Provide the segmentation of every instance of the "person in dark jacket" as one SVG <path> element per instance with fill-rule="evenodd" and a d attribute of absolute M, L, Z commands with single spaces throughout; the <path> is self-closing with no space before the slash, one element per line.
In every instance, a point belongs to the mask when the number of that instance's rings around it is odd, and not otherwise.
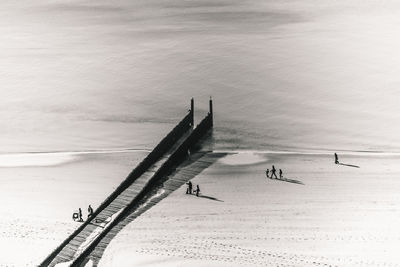
<path fill-rule="evenodd" d="M 186 183 L 188 186 L 186 193 L 187 194 L 192 194 L 192 182 L 190 181 L 187 183 Z"/>
<path fill-rule="evenodd" d="M 271 177 L 272 179 L 274 175 L 277 180 L 276 170 L 273 164 L 272 166 L 271 173 Z"/>
<path fill-rule="evenodd" d="M 199 196 L 200 190 L 199 185 L 197 185 L 196 188 L 195 192 L 197 197 Z"/>
<path fill-rule="evenodd" d="M 93 212 L 93 210 L 90 204 L 88 207 L 88 218 L 92 216 Z"/>
<path fill-rule="evenodd" d="M 334 153 L 335 160 L 335 164 L 339 164 L 338 157 L 337 153 Z"/>
<path fill-rule="evenodd" d="M 82 222 L 83 221 L 82 216 L 82 211 L 80 207 L 79 210 L 79 221 Z"/>
<path fill-rule="evenodd" d="M 268 170 L 267 168 L 266 173 L 267 178 L 269 178 L 269 168 Z"/>
<path fill-rule="evenodd" d="M 279 169 L 279 174 L 281 180 L 283 177 L 283 173 L 281 169 Z"/>

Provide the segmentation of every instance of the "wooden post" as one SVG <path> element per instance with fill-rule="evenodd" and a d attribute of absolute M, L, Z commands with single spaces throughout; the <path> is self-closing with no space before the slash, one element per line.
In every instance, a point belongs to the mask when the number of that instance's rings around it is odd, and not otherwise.
<path fill-rule="evenodd" d="M 191 119 L 191 126 L 194 127 L 194 100 L 195 99 L 191 98 L 191 109 L 190 109 L 192 121 Z"/>
<path fill-rule="evenodd" d="M 213 108 L 212 99 L 210 95 L 209 106 L 209 112 L 211 116 L 211 122 L 213 126 Z"/>

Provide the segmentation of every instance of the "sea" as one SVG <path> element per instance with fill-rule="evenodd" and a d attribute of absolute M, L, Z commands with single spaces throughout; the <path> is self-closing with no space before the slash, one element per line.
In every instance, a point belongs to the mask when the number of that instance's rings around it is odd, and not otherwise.
<path fill-rule="evenodd" d="M 0 8 L 0 153 L 63 152 L 139 150 L 151 150 L 188 111 L 191 97 L 195 99 L 197 124 L 208 111 L 208 100 L 213 97 L 215 125 L 212 136 L 212 149 L 216 151 L 239 151 L 338 152 L 342 151 L 385 152 L 400 153 L 400 34 L 400 5 L 399 1 L 357 0 L 318 1 L 314 0 L 161 0 L 101 0 L 95 1 L 75 0 L 65 1 L 57 0 L 17 1 L 3 0 Z"/>

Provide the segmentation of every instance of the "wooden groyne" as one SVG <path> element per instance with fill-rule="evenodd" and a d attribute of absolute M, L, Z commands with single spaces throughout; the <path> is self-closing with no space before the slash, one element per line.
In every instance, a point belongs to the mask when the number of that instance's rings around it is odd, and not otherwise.
<path fill-rule="evenodd" d="M 218 160 L 227 154 L 223 153 L 195 152 L 191 157 L 187 164 L 186 163 L 181 165 L 171 174 L 159 180 L 152 190 L 149 190 L 145 197 L 140 200 L 127 211 L 127 215 L 116 221 L 115 225 L 108 230 L 99 240 L 97 244 L 92 248 L 90 253 L 75 261 L 73 266 L 85 266 L 90 259 L 92 262 L 90 266 L 97 267 L 107 247 L 116 235 L 126 226 L 146 211 L 183 185 L 188 181 L 193 178 Z"/>
<path fill-rule="evenodd" d="M 147 197 L 146 196 L 163 178 L 170 173 L 185 159 L 189 150 L 193 150 L 198 142 L 213 125 L 212 110 L 212 103 L 210 99 L 210 112 L 196 128 L 192 130 L 193 125 L 194 103 L 192 98 L 190 111 L 177 125 L 153 150 L 128 176 L 115 190 L 96 210 L 91 217 L 78 228 L 38 266 L 54 266 L 59 263 L 66 262 L 74 262 L 69 266 L 82 266 L 82 264 L 94 250 L 107 233 L 112 233 L 112 229 L 132 212 L 135 205 Z"/>
<path fill-rule="evenodd" d="M 180 164 L 188 158 L 188 151 L 194 151 L 199 142 L 209 131 L 213 125 L 213 116 L 211 111 L 190 134 L 176 149 L 161 166 L 147 183 L 143 189 L 118 215 L 110 224 L 110 225 L 95 238 L 73 262 L 70 266 L 85 266 L 88 261 L 92 258 L 93 264 L 92 266 L 96 266 L 100 259 L 105 249 L 113 237 L 122 229 L 121 226 L 125 226 L 125 222 L 134 216 L 138 216 L 134 212 L 140 212 L 139 207 L 143 208 L 143 205 L 150 207 L 157 203 L 156 199 L 149 202 L 145 201 L 150 198 L 152 191 L 153 193 L 161 186 L 163 182 L 168 181 L 168 176 L 172 174 Z M 186 180 L 181 178 L 178 184 L 176 178 L 174 186 L 169 185 L 168 190 L 169 190 L 168 194 L 173 190 L 179 188 Z M 206 166 L 207 161 L 205 161 L 204 166 Z"/>
<path fill-rule="evenodd" d="M 181 120 L 139 164 L 115 190 L 106 199 L 94 212 L 92 216 L 87 220 L 78 228 L 63 242 L 38 266 L 54 266 L 58 263 L 72 260 L 76 252 L 76 250 L 83 241 L 94 231 L 96 227 L 93 227 L 96 221 L 99 222 L 104 221 L 113 214 L 118 211 L 116 208 L 110 207 L 110 204 L 125 190 L 147 171 L 151 169 L 159 160 L 169 152 L 171 153 L 172 148 L 176 146 L 177 142 L 190 132 L 194 123 L 194 102 L 192 98 L 191 103 L 191 108 L 187 115 Z"/>

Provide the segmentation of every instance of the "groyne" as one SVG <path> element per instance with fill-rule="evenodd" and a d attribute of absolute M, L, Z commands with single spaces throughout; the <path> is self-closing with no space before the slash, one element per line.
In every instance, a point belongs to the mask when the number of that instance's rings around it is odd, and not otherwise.
<path fill-rule="evenodd" d="M 132 172 L 128 176 L 114 191 L 95 211 L 92 216 L 79 227 L 46 258 L 39 266 L 54 266 L 59 263 L 66 262 L 72 262 L 70 266 L 81 266 L 101 241 L 112 229 L 132 212 L 134 207 L 144 199 L 168 174 L 172 173 L 177 166 L 188 156 L 188 151 L 194 151 L 198 143 L 213 126 L 212 103 L 210 99 L 210 112 L 193 131 L 194 119 L 194 102 L 192 98 L 190 111 L 174 128 Z"/>
<path fill-rule="evenodd" d="M 58 263 L 72 260 L 79 246 L 96 228 L 92 226 L 94 221 L 100 222 L 104 221 L 113 214 L 113 209 L 109 212 L 104 212 L 105 209 L 125 190 L 154 165 L 158 161 L 176 146 L 177 142 L 185 136 L 192 129 L 194 122 L 194 101 L 192 98 L 191 103 L 191 108 L 188 113 L 157 145 L 132 171 L 127 177 L 102 203 L 86 221 L 79 227 L 46 258 L 39 266 L 54 266 Z"/>
<path fill-rule="evenodd" d="M 113 219 L 109 226 L 97 236 L 73 262 L 70 266 L 85 266 L 90 259 L 93 261 L 92 266 L 96 266 L 101 257 L 104 250 L 111 240 L 121 228 L 118 226 L 125 221 L 132 214 L 137 211 L 140 206 L 146 204 L 146 199 L 148 199 L 151 192 L 160 187 L 162 183 L 168 180 L 168 176 L 172 174 L 181 163 L 188 159 L 188 150 L 190 154 L 195 151 L 200 140 L 205 137 L 213 125 L 213 115 L 210 111 L 207 115 L 190 134 L 176 149 L 153 175 L 139 194 L 119 213 L 117 217 Z M 157 203 L 153 201 L 150 205 Z M 180 185 L 184 183 L 182 179 Z M 175 190 L 179 187 L 175 185 Z M 101 248 L 96 251 L 97 247 Z M 212 103 L 210 99 L 210 107 Z M 168 189 L 172 189 L 171 185 Z"/>
<path fill-rule="evenodd" d="M 127 211 L 127 215 L 117 221 L 113 227 L 108 231 L 104 235 L 94 247 L 90 253 L 82 259 L 79 265 L 77 261 L 75 266 L 84 266 L 91 259 L 91 267 L 97 267 L 100 262 L 103 255 L 108 246 L 117 234 L 122 230 L 130 223 L 149 209 L 190 180 L 216 162 L 217 160 L 226 155 L 226 153 L 220 153 L 204 152 L 200 151 L 191 155 L 191 160 L 182 164 L 170 175 L 166 176 L 158 181 L 146 194 L 144 198 L 140 200 Z"/>

